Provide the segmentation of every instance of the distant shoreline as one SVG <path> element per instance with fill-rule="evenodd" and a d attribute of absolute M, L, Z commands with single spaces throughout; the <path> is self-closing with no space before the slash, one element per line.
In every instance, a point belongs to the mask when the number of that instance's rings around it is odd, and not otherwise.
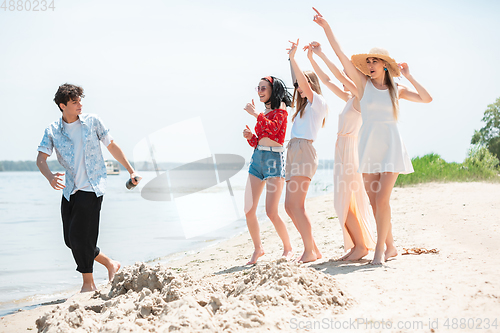
<path fill-rule="evenodd" d="M 0 172 L 19 171 L 38 171 L 35 161 L 26 160 L 24 161 L 9 161 L 0 161 Z M 173 169 L 184 164 L 179 162 L 169 162 L 167 163 L 158 163 L 159 171 L 164 171 Z M 318 169 L 333 169 L 334 164 L 334 160 L 320 160 L 319 163 Z M 51 171 L 64 171 L 64 168 L 59 164 L 57 160 L 47 161 L 49 167 Z M 136 171 L 155 171 L 153 164 L 148 162 L 141 162 L 137 163 L 142 166 Z M 198 165 L 194 163 L 190 163 L 192 170 L 201 170 L 206 167 L 202 164 Z M 118 163 L 121 171 L 127 171 L 122 165 Z M 132 166 L 134 164 L 131 162 Z"/>

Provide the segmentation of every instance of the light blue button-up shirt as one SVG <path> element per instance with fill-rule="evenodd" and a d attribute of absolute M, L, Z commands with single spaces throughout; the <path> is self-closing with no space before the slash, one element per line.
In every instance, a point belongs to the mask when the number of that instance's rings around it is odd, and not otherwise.
<path fill-rule="evenodd" d="M 89 181 L 94 191 L 98 197 L 104 195 L 106 186 L 106 169 L 101 149 L 100 143 L 108 134 L 109 130 L 104 125 L 101 120 L 97 115 L 89 114 L 80 114 L 79 118 L 82 125 L 82 132 L 85 166 Z M 71 194 L 75 188 L 76 169 L 73 143 L 63 125 L 62 117 L 46 128 L 43 138 L 37 150 L 50 156 L 55 148 L 58 161 L 65 170 L 66 187 L 62 190 L 64 196 L 69 202 Z"/>

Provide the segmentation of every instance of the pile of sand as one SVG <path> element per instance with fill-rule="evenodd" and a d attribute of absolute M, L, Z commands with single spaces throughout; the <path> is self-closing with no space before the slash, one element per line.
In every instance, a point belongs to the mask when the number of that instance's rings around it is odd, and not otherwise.
<path fill-rule="evenodd" d="M 208 331 L 235 331 L 252 328 L 259 331 L 270 329 L 286 329 L 291 316 L 306 317 L 338 313 L 352 302 L 339 288 L 333 277 L 298 264 L 286 262 L 282 259 L 271 263 L 259 265 L 249 269 L 233 273 L 227 273 L 224 279 L 219 276 L 213 275 L 200 279 L 193 279 L 188 273 L 180 273 L 173 269 L 158 264 L 154 267 L 141 263 L 124 268 L 115 276 L 109 292 L 97 291 L 90 300 L 68 302 L 57 307 L 37 320 L 38 332 L 66 332 L 74 329 L 83 332 L 133 332 Z"/>

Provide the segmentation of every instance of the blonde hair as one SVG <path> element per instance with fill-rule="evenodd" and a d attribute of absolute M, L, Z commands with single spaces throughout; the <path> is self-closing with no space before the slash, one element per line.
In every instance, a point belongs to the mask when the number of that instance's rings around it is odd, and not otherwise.
<path fill-rule="evenodd" d="M 383 60 L 387 69 L 386 72 L 384 69 L 384 82 L 388 87 L 389 93 L 393 107 L 393 111 L 394 119 L 397 120 L 398 118 L 399 110 L 398 91 L 398 87 L 394 80 L 392 76 L 390 67 L 388 63 L 384 60 Z"/>
<path fill-rule="evenodd" d="M 307 98 L 302 98 L 297 90 L 297 87 L 295 87 L 293 95 L 292 107 L 295 107 L 296 110 L 292 117 L 292 123 L 298 114 L 301 119 L 302 116 L 308 101 Z M 311 89 L 318 94 L 322 94 L 320 85 L 319 80 L 315 72 L 311 71 L 304 71 L 303 73 L 307 80 L 310 85 Z M 324 117 L 322 126 L 323 128 L 325 124 L 326 118 Z"/>

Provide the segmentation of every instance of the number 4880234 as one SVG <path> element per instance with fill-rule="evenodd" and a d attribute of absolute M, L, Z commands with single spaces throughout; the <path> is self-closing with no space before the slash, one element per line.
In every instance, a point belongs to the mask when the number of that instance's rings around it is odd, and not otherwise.
<path fill-rule="evenodd" d="M 0 6 L 0 10 L 2 9 L 5 11 L 31 11 L 35 12 L 42 11 L 46 11 L 50 9 L 53 11 L 55 10 L 55 3 L 54 5 L 55 0 L 53 0 L 49 3 L 45 0 L 4 0 Z"/>

